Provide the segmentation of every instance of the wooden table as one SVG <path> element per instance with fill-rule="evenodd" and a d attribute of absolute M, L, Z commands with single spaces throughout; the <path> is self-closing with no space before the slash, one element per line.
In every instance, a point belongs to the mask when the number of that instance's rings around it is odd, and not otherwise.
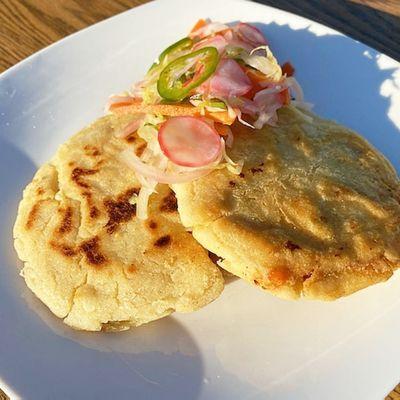
<path fill-rule="evenodd" d="M 148 1 L 146 0 L 0 0 L 0 72 L 6 69 L 40 49 L 74 32 L 94 23 Z M 330 26 L 351 36 L 391 56 L 400 61 L 400 0 L 258 0 L 258 2 L 275 6 L 309 18 Z M 400 400 L 400 384 L 387 396 L 386 400 Z M 6 395 L 0 390 L 0 400 L 7 399 Z"/>

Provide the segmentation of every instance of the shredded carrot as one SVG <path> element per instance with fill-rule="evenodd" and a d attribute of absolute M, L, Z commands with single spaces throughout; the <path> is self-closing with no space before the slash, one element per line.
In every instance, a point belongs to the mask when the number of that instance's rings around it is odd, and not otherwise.
<path fill-rule="evenodd" d="M 295 69 L 290 62 L 286 62 L 281 66 L 282 72 L 282 74 L 286 74 L 287 77 L 290 77 L 294 75 L 295 71 Z"/>
<path fill-rule="evenodd" d="M 206 25 L 207 25 L 207 22 L 203 19 L 199 19 L 193 27 L 190 32 L 191 33 L 195 32 L 196 31 Z"/>
<path fill-rule="evenodd" d="M 227 136 L 228 134 L 228 129 L 227 125 L 226 125 L 219 123 L 215 123 L 214 126 L 215 130 L 217 131 L 220 136 Z"/>
<path fill-rule="evenodd" d="M 259 91 L 262 90 L 262 86 L 260 86 L 260 82 L 264 81 L 266 80 L 266 76 L 262 73 L 259 71 L 250 68 L 244 67 L 242 67 L 242 69 L 249 78 L 252 84 L 252 87 L 249 92 L 244 95 L 243 97 L 245 97 L 249 99 L 253 99 L 254 95 Z"/>
<path fill-rule="evenodd" d="M 115 104 L 110 107 L 110 111 L 118 114 L 149 113 L 167 116 L 201 116 L 200 110 L 188 103 L 168 104 L 160 104 L 148 105 L 144 104 L 139 100 L 138 100 L 128 105 L 123 105 Z M 227 111 L 215 112 L 207 112 L 206 110 L 205 116 L 223 124 L 230 125 L 235 121 L 235 117 L 230 116 Z"/>
<path fill-rule="evenodd" d="M 111 110 L 115 108 L 126 106 L 128 106 L 132 104 L 132 102 L 130 101 L 126 101 L 124 102 L 120 102 L 112 104 L 109 106 L 109 110 Z"/>
<path fill-rule="evenodd" d="M 231 117 L 227 111 L 219 112 L 207 112 L 207 110 L 205 116 L 209 117 L 217 122 L 219 122 L 226 125 L 232 125 L 234 122 L 236 118 L 236 116 Z"/>
<path fill-rule="evenodd" d="M 246 74 L 252 82 L 253 83 L 257 83 L 257 84 L 266 80 L 267 79 L 265 75 L 261 72 L 257 70 L 248 68 L 246 68 L 245 71 Z"/>

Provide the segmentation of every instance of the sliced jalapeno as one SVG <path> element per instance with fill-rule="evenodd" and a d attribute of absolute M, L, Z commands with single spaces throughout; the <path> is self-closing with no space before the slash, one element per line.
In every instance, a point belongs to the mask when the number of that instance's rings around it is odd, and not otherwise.
<path fill-rule="evenodd" d="M 156 67 L 160 65 L 165 61 L 166 57 L 171 58 L 175 55 L 181 52 L 186 50 L 190 50 L 193 45 L 193 40 L 187 37 L 184 38 L 171 45 L 164 50 L 159 56 L 157 61 L 152 64 L 154 65 L 151 66 L 149 71 L 153 70 Z"/>
<path fill-rule="evenodd" d="M 214 73 L 218 64 L 219 56 L 217 49 L 214 47 L 205 47 L 203 48 L 178 58 L 167 65 L 162 71 L 157 83 L 157 88 L 160 96 L 169 101 L 180 101 L 189 95 L 192 90 L 200 85 Z"/>

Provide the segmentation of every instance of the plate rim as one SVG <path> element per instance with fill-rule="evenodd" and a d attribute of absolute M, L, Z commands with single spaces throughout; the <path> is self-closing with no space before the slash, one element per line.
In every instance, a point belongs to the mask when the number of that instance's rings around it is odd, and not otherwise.
<path fill-rule="evenodd" d="M 88 31 L 94 31 L 101 24 L 105 24 L 110 23 L 114 20 L 122 16 L 137 12 L 137 10 L 155 7 L 162 3 L 162 0 L 153 0 L 147 3 L 139 5 L 111 16 L 70 34 L 50 44 L 21 60 L 4 71 L 0 75 L 0 85 L 4 79 L 13 79 L 18 74 L 20 69 L 28 65 L 39 56 L 45 54 L 55 48 L 68 43 L 75 38 Z M 395 64 L 400 71 L 400 61 L 395 59 L 367 44 L 362 41 L 355 39 L 348 35 L 324 24 L 282 9 L 268 5 L 263 4 L 249 0 L 228 0 L 232 2 L 247 4 L 251 4 L 252 7 L 261 8 L 265 8 L 273 10 L 283 15 L 305 22 L 310 23 L 309 27 L 314 26 L 320 27 L 334 34 L 343 36 L 352 41 L 361 43 L 367 48 L 372 50 L 377 53 L 375 54 L 382 55 Z M 385 390 L 392 390 L 398 384 L 398 380 L 396 383 Z M 181 2 L 187 4 L 187 0 L 174 0 L 175 3 Z M 5 381 L 5 387 L 9 386 Z M 191 0 L 190 1 L 195 2 L 195 0 Z"/>

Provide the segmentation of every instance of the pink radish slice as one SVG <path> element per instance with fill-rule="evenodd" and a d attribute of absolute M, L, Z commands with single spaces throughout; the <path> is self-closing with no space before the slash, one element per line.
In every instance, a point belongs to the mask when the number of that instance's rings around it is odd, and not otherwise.
<path fill-rule="evenodd" d="M 187 116 L 181 117 L 174 117 L 164 122 L 160 128 L 158 135 L 158 140 L 162 151 L 166 157 L 176 164 L 181 166 L 198 167 L 207 165 L 216 160 L 221 150 L 220 138 L 216 130 L 199 118 Z"/>
<path fill-rule="evenodd" d="M 210 79 L 209 86 L 209 93 L 217 97 L 227 98 L 235 96 L 241 96 L 247 93 L 252 87 L 251 81 L 250 80 L 240 67 L 238 63 L 232 59 L 222 59 L 219 64 L 215 73 Z"/>
<path fill-rule="evenodd" d="M 244 41 L 249 43 L 251 44 L 255 47 L 263 45 L 267 45 L 267 40 L 259 29 L 253 26 L 246 23 L 239 23 L 235 28 L 239 37 Z"/>
<path fill-rule="evenodd" d="M 214 47 L 219 51 L 217 52 L 222 53 L 228 43 L 224 37 L 220 35 L 215 35 L 215 36 L 207 38 L 204 39 L 197 43 L 193 48 L 193 50 L 197 50 L 201 48 L 208 47 Z"/>

